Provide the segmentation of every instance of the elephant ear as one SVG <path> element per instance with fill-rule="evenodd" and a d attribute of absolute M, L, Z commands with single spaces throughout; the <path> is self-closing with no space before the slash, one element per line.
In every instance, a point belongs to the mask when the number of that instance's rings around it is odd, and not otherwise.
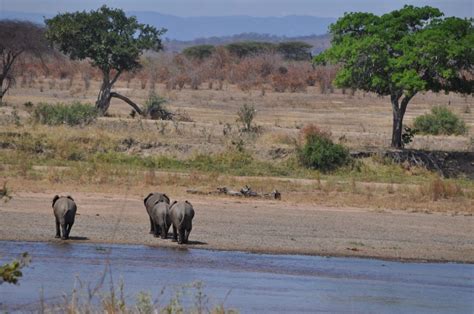
<path fill-rule="evenodd" d="M 144 204 L 146 207 L 146 203 L 149 198 L 153 195 L 153 193 L 149 193 L 149 194 L 144 200 Z"/>
<path fill-rule="evenodd" d="M 69 195 L 68 194 L 67 198 L 73 201 L 75 200 Z"/>
<path fill-rule="evenodd" d="M 170 203 L 170 199 L 166 194 L 162 194 L 162 197 L 166 199 L 165 200 L 169 205 Z"/>
<path fill-rule="evenodd" d="M 52 201 L 52 206 L 53 208 L 55 203 L 60 197 L 58 195 L 55 195 Z"/>
<path fill-rule="evenodd" d="M 175 202 L 174 200 L 170 206 L 170 208 L 176 204 L 177 203 L 176 199 Z"/>

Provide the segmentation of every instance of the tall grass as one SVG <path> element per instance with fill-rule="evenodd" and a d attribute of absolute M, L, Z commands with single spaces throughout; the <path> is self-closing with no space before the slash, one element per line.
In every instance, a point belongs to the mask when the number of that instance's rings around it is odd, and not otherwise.
<path fill-rule="evenodd" d="M 98 112 L 96 108 L 89 104 L 83 104 L 79 102 L 75 102 L 69 105 L 58 103 L 60 104 L 53 104 L 41 103 L 36 106 L 33 113 L 33 117 L 36 122 L 48 125 L 58 125 L 65 124 L 70 126 L 83 125 L 87 125 L 95 121 L 98 115 Z"/>

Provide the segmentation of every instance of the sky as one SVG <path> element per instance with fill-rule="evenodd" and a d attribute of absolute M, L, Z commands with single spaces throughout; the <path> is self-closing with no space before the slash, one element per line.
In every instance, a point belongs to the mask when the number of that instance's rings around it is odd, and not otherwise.
<path fill-rule="evenodd" d="M 131 0 L 105 0 L 99 1 L 87 0 L 0 0 L 0 11 L 16 11 L 36 13 L 55 13 L 68 11 L 89 10 L 98 8 L 103 4 L 113 7 L 121 8 L 126 11 L 150 11 L 179 16 L 222 16 L 237 15 L 260 16 L 309 15 L 323 17 L 339 17 L 345 12 L 361 11 L 382 14 L 400 8 L 405 4 L 420 6 L 428 5 L 439 8 L 448 16 L 473 17 L 474 13 L 474 0 L 391 0 Z"/>

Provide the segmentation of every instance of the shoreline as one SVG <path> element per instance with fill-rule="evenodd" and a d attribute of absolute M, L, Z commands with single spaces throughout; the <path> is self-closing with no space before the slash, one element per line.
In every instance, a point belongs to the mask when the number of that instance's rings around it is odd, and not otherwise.
<path fill-rule="evenodd" d="M 62 240 L 52 239 L 48 241 L 36 240 L 8 239 L 0 238 L 0 243 L 5 242 L 37 243 L 46 244 L 55 244 L 66 245 L 73 244 L 93 246 L 98 246 L 98 248 L 102 249 L 101 245 L 112 247 L 113 246 L 128 246 L 132 247 L 137 246 L 142 246 L 159 249 L 186 250 L 202 250 L 220 252 L 230 252 L 259 255 L 284 256 L 303 256 L 323 258 L 353 259 L 372 260 L 408 264 L 412 263 L 417 264 L 449 264 L 474 265 L 473 261 L 457 260 L 433 259 L 407 258 L 398 258 L 387 256 L 374 256 L 368 255 L 346 254 L 348 255 L 334 253 L 334 254 L 329 253 L 323 254 L 303 252 L 283 251 L 269 251 L 264 249 L 250 250 L 228 249 L 213 247 L 198 247 L 191 245 L 174 246 L 170 245 L 159 246 L 155 244 L 135 243 L 100 242 L 93 242 L 86 240 Z"/>
<path fill-rule="evenodd" d="M 328 207 L 316 204 L 292 204 L 286 201 L 274 202 L 257 201 L 227 198 L 216 198 L 193 196 L 188 198 L 196 212 L 190 237 L 190 244 L 181 246 L 168 240 L 158 239 L 149 234 L 149 219 L 141 199 L 124 195 L 76 192 L 73 196 L 78 204 L 78 214 L 71 232 L 72 239 L 64 242 L 70 243 L 146 245 L 145 246 L 183 249 L 190 248 L 223 251 L 237 251 L 259 254 L 370 258 L 389 261 L 425 263 L 457 263 L 474 264 L 473 216 L 455 216 L 439 214 L 412 213 L 401 211 L 379 211 L 372 209 L 337 207 Z M 19 192 L 7 203 L 2 203 L 0 209 L 0 240 L 57 243 L 63 242 L 54 238 L 54 218 L 51 207 L 52 193 Z"/>

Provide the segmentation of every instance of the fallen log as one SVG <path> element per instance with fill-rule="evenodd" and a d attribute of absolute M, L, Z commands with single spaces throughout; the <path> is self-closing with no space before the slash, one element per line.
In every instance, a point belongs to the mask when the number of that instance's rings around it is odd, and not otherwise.
<path fill-rule="evenodd" d="M 281 194 L 277 189 L 269 193 L 259 193 L 253 190 L 246 184 L 240 191 L 230 190 L 226 187 L 219 187 L 214 191 L 202 191 L 191 189 L 185 191 L 190 194 L 205 195 L 226 195 L 236 197 L 253 197 L 269 199 L 281 200 Z"/>

